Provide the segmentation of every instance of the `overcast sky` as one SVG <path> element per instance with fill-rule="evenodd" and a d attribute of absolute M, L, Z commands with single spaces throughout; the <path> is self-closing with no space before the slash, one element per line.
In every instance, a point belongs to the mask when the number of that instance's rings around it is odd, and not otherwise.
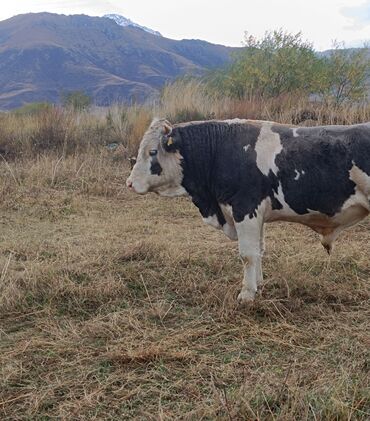
<path fill-rule="evenodd" d="M 111 0 L 107 1 L 79 0 L 24 0 L 6 1 L 2 0 L 0 8 L 0 20 L 6 19 L 17 14 L 44 11 L 67 14 L 82 13 L 93 16 L 99 16 L 109 13 L 118 13 L 140 24 L 161 32 L 164 36 L 175 39 L 194 38 L 231 46 L 240 46 L 246 32 L 259 37 L 267 30 L 282 28 L 290 32 L 302 31 L 304 38 L 314 43 L 314 47 L 318 50 L 329 49 L 334 41 L 345 41 L 346 46 L 358 45 L 365 40 L 370 40 L 370 0 L 182 0 Z"/>

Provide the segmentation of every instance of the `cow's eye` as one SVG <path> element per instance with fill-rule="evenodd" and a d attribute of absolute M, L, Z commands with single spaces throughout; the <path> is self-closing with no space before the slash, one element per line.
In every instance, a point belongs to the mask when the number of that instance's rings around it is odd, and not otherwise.
<path fill-rule="evenodd" d="M 158 151 L 154 149 L 153 149 L 149 151 L 149 155 L 152 156 L 158 155 L 157 154 Z"/>

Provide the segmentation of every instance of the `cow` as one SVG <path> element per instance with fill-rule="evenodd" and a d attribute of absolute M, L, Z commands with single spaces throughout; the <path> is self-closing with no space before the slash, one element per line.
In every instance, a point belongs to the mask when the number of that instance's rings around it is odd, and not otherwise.
<path fill-rule="evenodd" d="M 359 222 L 370 213 L 370 123 L 343 126 L 298 127 L 266 121 L 242 120 L 243 119 L 199 121 L 172 125 L 166 119 L 154 119 L 141 141 L 136 162 L 126 183 L 129 189 L 139 194 L 154 192 L 165 197 L 189 196 L 207 224 L 222 231 L 227 237 L 238 242 L 239 253 L 244 265 L 244 275 L 238 301 L 244 303 L 254 300 L 258 287 L 263 281 L 261 262 L 264 250 L 263 228 L 266 222 L 283 221 L 296 222 L 309 227 L 320 234 L 322 244 L 330 254 L 334 242 L 342 230 Z"/>

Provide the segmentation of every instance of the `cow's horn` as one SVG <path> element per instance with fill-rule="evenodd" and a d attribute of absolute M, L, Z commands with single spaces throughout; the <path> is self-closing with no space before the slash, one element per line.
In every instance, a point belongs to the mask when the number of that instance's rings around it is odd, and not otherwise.
<path fill-rule="evenodd" d="M 169 135 L 170 135 L 172 131 L 172 127 L 170 125 L 166 124 L 164 124 L 164 134 L 168 136 Z"/>

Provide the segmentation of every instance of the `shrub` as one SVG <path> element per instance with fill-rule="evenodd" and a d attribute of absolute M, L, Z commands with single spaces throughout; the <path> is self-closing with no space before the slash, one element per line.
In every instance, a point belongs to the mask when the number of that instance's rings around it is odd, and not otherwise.
<path fill-rule="evenodd" d="M 301 33 L 291 34 L 279 30 L 271 32 L 266 32 L 265 36 L 260 40 L 246 33 L 245 38 L 245 47 L 242 52 L 235 56 L 234 60 L 230 67 L 225 71 L 217 73 L 212 78 L 214 84 L 234 97 L 243 98 L 247 96 L 274 97 L 287 93 L 298 92 L 308 94 L 316 89 L 316 75 L 320 62 L 313 49 L 312 44 L 302 40 Z"/>
<path fill-rule="evenodd" d="M 64 93 L 62 95 L 62 102 L 63 106 L 67 108 L 71 108 L 75 111 L 79 111 L 83 110 L 88 109 L 92 102 L 92 101 L 91 97 L 86 94 L 82 91 L 74 91 L 70 92 Z"/>
<path fill-rule="evenodd" d="M 343 49 L 337 44 L 334 49 L 330 52 L 328 56 L 322 58 L 322 74 L 319 85 L 319 90 L 324 100 L 329 104 L 339 105 L 345 102 L 355 102 L 366 98 L 369 85 L 368 79 L 370 76 L 370 48 L 352 49 Z"/>
<path fill-rule="evenodd" d="M 31 103 L 24 105 L 13 112 L 17 115 L 29 115 L 31 116 L 36 115 L 45 111 L 46 111 L 50 110 L 53 106 L 52 104 L 45 102 L 37 102 L 33 103 Z"/>
<path fill-rule="evenodd" d="M 236 55 L 233 62 L 227 69 L 215 72 L 208 77 L 209 84 L 215 91 L 224 92 L 237 99 L 256 98 L 277 98 L 283 95 L 292 94 L 299 98 L 304 96 L 308 98 L 311 94 L 315 94 L 316 99 L 324 100 L 326 104 L 337 105 L 347 102 L 356 102 L 367 97 L 368 93 L 368 82 L 370 75 L 370 52 L 369 48 L 347 50 L 341 49 L 338 44 L 327 56 L 317 54 L 310 43 L 302 40 L 301 33 L 291 34 L 279 30 L 271 32 L 267 32 L 263 38 L 259 40 L 252 36 L 245 34 L 245 47 L 242 52 Z"/>

